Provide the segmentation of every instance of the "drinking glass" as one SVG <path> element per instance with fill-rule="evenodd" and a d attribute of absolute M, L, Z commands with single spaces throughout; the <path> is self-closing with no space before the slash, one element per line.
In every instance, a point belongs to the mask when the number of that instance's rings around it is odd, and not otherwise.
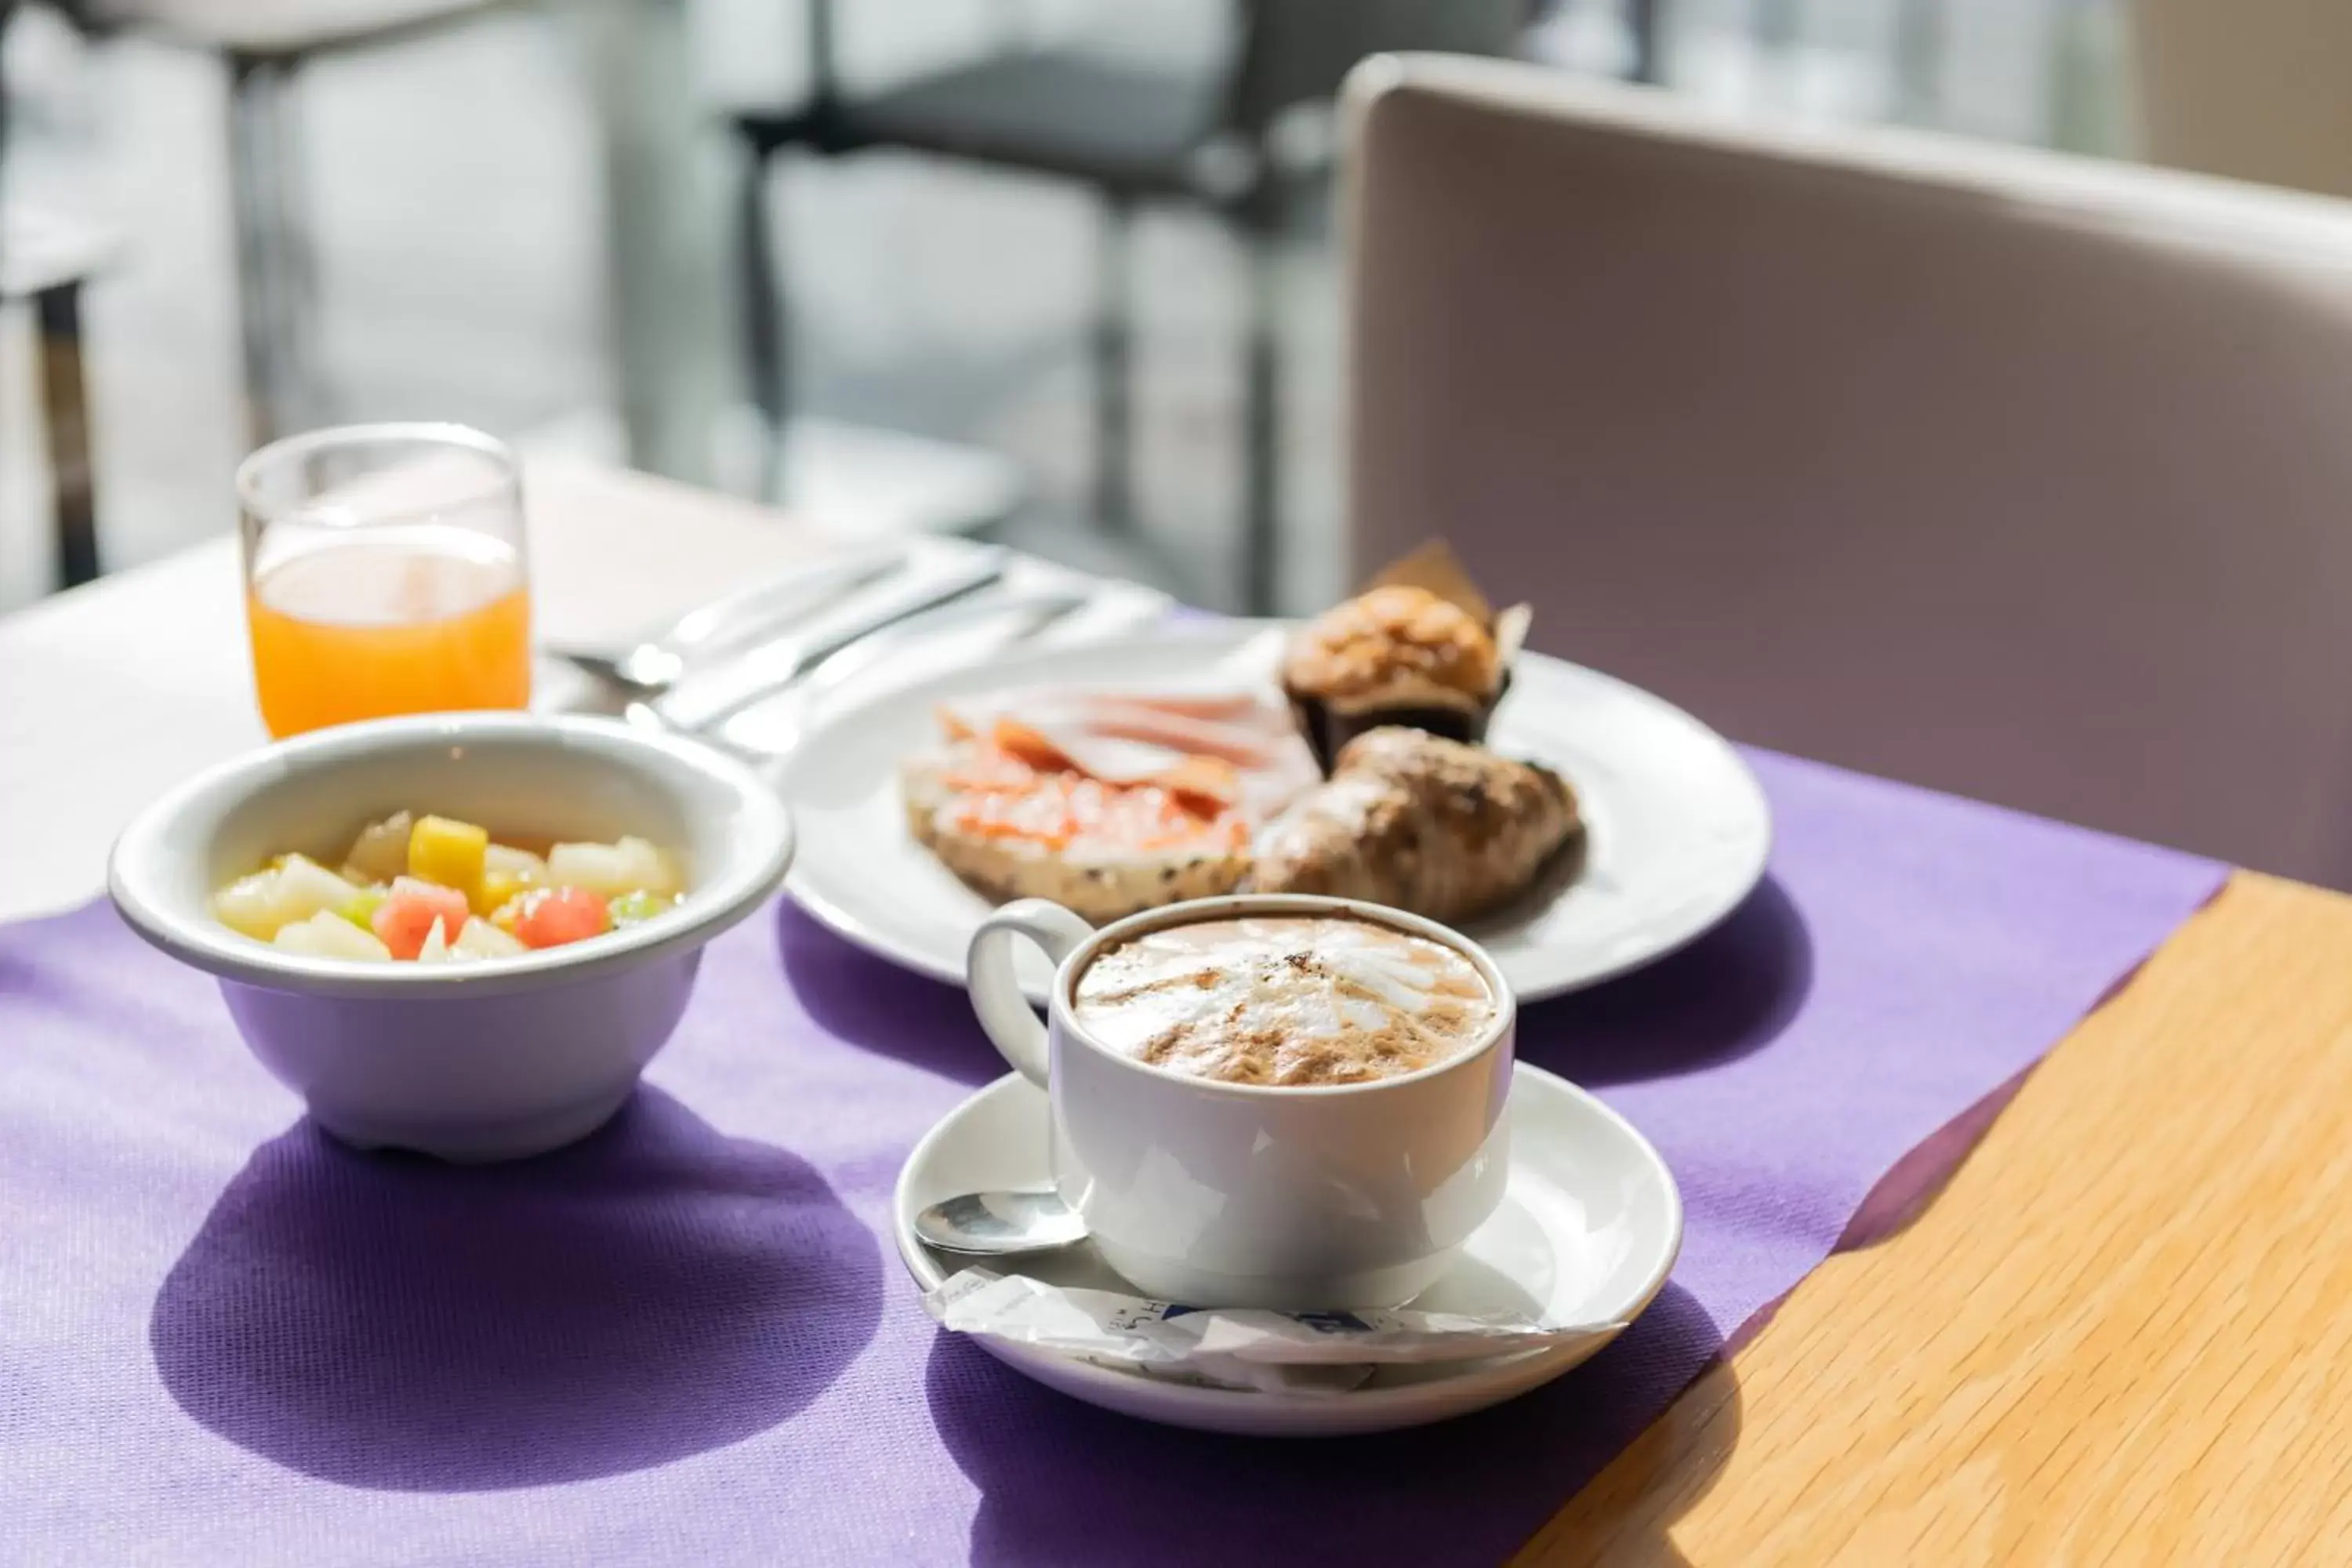
<path fill-rule="evenodd" d="M 530 692 L 530 615 L 519 464 L 502 442 L 460 425 L 415 423 L 341 426 L 288 437 L 252 453 L 236 471 L 247 604 L 257 696 L 265 723 L 275 737 L 373 717 L 423 711 L 526 707 Z"/>

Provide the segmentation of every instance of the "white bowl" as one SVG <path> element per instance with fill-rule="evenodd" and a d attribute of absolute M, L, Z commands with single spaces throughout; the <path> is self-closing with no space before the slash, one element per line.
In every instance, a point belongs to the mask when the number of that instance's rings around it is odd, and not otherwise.
<path fill-rule="evenodd" d="M 218 976 L 231 1014 L 251 1050 L 331 1134 L 361 1147 L 401 1147 L 467 1163 L 538 1154 L 585 1135 L 615 1112 L 684 1013 L 705 943 L 756 910 L 781 883 L 793 856 L 792 821 L 780 797 L 750 770 L 709 747 L 600 719 L 485 712 L 392 719 L 326 730 L 255 752 L 194 777 L 147 808 L 117 840 L 110 863 L 110 896 L 139 934 L 176 959 Z M 574 841 L 642 836 L 680 856 L 689 890 L 678 908 L 643 924 L 581 943 L 472 964 L 380 963 L 293 955 L 220 925 L 207 906 L 214 890 L 287 850 L 336 864 L 358 827 L 404 808 L 482 822 L 499 831 Z"/>

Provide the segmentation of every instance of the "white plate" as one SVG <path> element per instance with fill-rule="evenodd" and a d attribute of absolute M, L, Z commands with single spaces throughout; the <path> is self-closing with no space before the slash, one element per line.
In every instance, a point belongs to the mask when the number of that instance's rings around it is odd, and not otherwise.
<path fill-rule="evenodd" d="M 1517 1063 L 1509 1102 L 1513 1163 L 1503 1206 L 1466 1244 L 1463 1261 L 1414 1305 L 1436 1311 L 1529 1313 L 1559 1321 L 1631 1321 L 1660 1290 L 1681 1247 L 1681 1197 L 1662 1159 L 1639 1133 L 1599 1100 L 1548 1071 Z M 1602 1337 L 1514 1355 L 1431 1365 L 1382 1368 L 1363 1386 L 1340 1395 L 1215 1389 L 1176 1383 L 1057 1352 L 975 1336 L 980 1348 L 1045 1384 L 1101 1407 L 1169 1425 L 1257 1436 L 1327 1436 L 1381 1431 L 1440 1421 L 1506 1401 L 1558 1377 L 1609 1342 Z M 979 1091 L 936 1125 L 909 1155 L 894 1192 L 894 1228 L 901 1258 L 925 1291 L 975 1260 L 931 1250 L 915 1237 L 911 1220 L 925 1205 L 968 1192 L 1051 1185 L 1047 1096 L 1011 1074 Z M 1066 1287 L 1133 1290 L 1083 1244 L 1061 1252 L 996 1263 Z"/>
<path fill-rule="evenodd" d="M 1466 929 L 1491 952 L 1520 999 L 1531 1001 L 1590 985 L 1653 961 L 1688 942 L 1731 911 L 1761 878 L 1769 844 L 1769 811 L 1755 778 L 1731 746 L 1693 717 L 1638 689 L 1578 666 L 1524 654 L 1488 736 L 1496 749 L 1558 768 L 1576 788 L 1587 826 L 1583 847 L 1515 906 Z M 1045 684 L 1150 685 L 1192 678 L 1265 630 L 1261 623 L 1216 623 L 1072 648 L 1038 650 L 930 677 L 820 719 L 793 752 L 782 780 L 801 827 L 801 849 L 787 887 L 802 907 L 852 942 L 905 966 L 960 985 L 968 940 L 991 906 L 909 837 L 896 781 L 902 758 L 939 742 L 935 708 L 944 698 Z M 1023 979 L 1034 1000 L 1042 1000 L 1051 975 L 1037 954 L 1024 951 Z"/>

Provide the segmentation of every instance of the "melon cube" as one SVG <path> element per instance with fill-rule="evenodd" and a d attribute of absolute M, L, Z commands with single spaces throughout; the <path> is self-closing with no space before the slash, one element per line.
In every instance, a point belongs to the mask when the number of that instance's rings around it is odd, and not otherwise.
<path fill-rule="evenodd" d="M 380 940 L 334 912 L 322 911 L 279 928 L 273 940 L 274 947 L 306 955 L 371 962 L 390 962 L 393 954 Z"/>
<path fill-rule="evenodd" d="M 467 920 L 456 941 L 450 944 L 450 952 L 478 960 L 518 955 L 530 951 L 524 943 L 487 919 L 477 917 Z"/>
<path fill-rule="evenodd" d="M 299 854 L 286 856 L 279 866 L 239 879 L 213 897 L 213 912 L 223 923 L 257 940 L 272 941 L 281 928 L 324 911 L 333 912 L 351 905 L 362 890 L 331 871 Z"/>
<path fill-rule="evenodd" d="M 548 858 L 549 879 L 554 886 L 581 888 L 608 900 L 639 889 L 661 897 L 677 892 L 679 885 L 677 870 L 667 856 L 644 838 L 625 836 L 614 844 L 570 843 L 554 845 Z"/>
<path fill-rule="evenodd" d="M 404 810 L 362 829 L 344 858 L 345 874 L 354 880 L 370 883 L 387 883 L 406 871 L 412 826 L 412 814 Z"/>

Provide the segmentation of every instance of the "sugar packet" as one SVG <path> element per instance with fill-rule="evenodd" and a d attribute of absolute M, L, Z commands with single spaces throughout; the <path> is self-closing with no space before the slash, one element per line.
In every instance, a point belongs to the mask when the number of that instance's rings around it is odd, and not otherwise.
<path fill-rule="evenodd" d="M 1299 1393 L 1343 1393 L 1361 1384 L 1381 1365 L 1417 1364 L 1499 1356 L 1612 1337 L 1623 1322 L 1555 1323 L 1517 1315 L 1471 1315 L 1409 1310 L 1297 1312 L 1237 1309 L 1200 1309 L 1106 1290 L 1061 1287 L 1024 1276 L 971 1267 L 950 1278 L 925 1295 L 925 1308 L 943 1328 L 1069 1353 L 1151 1374 L 1213 1386 Z"/>

